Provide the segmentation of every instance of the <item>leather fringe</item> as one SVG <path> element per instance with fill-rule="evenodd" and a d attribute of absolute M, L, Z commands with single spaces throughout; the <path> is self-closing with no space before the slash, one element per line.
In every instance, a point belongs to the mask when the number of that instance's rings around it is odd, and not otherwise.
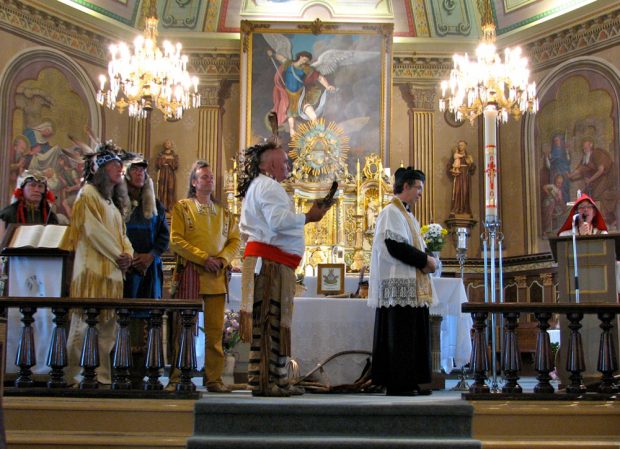
<path fill-rule="evenodd" d="M 241 310 L 240 312 L 239 325 L 239 333 L 241 340 L 245 343 L 251 343 L 252 337 L 252 313 Z"/>

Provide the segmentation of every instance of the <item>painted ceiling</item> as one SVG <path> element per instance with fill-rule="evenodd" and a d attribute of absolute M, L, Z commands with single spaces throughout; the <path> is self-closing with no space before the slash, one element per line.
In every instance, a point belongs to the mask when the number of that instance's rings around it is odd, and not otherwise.
<path fill-rule="evenodd" d="M 227 33 L 238 33 L 241 19 L 260 20 L 306 20 L 318 17 L 332 21 L 345 20 L 354 21 L 393 22 L 395 26 L 395 36 L 403 38 L 464 39 L 477 39 L 480 35 L 480 15 L 476 5 L 479 0 L 231 0 L 156 0 L 157 10 L 160 21 L 160 31 Z M 490 0 L 498 36 L 529 30 L 570 13 L 587 12 L 595 3 L 609 3 L 603 0 L 516 0 Z M 142 10 L 150 0 L 55 0 L 75 8 L 77 14 L 84 13 L 139 29 L 141 25 Z"/>

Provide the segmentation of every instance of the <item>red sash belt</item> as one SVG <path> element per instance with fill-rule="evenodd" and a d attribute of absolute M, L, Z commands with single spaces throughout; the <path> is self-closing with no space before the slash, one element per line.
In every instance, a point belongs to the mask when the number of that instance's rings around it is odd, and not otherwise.
<path fill-rule="evenodd" d="M 261 257 L 287 266 L 295 270 L 301 261 L 301 256 L 296 255 L 285 252 L 275 246 L 260 242 L 254 241 L 247 243 L 245 248 L 244 257 L 250 256 Z"/>

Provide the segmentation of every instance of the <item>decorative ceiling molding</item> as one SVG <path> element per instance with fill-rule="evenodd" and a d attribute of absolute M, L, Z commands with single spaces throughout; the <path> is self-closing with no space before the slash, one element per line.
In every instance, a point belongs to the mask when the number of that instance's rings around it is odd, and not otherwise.
<path fill-rule="evenodd" d="M 394 84 L 404 83 L 408 83 L 414 80 L 437 80 L 447 77 L 452 67 L 452 59 L 447 57 L 445 58 L 421 58 L 397 56 L 393 56 L 393 76 Z"/>
<path fill-rule="evenodd" d="M 83 28 L 24 4 L 16 0 L 6 0 L 0 3 L 0 28 L 6 29 L 12 33 L 34 41 L 40 44 L 52 47 L 100 66 L 107 66 L 107 48 L 110 42 L 105 36 L 101 36 Z"/>
<path fill-rule="evenodd" d="M 436 34 L 441 37 L 450 35 L 463 36 L 470 36 L 472 28 L 472 24 L 468 12 L 466 1 L 462 0 L 449 0 L 451 1 L 434 2 L 430 2 L 431 6 L 431 11 L 434 21 Z"/>
<path fill-rule="evenodd" d="M 527 45 L 524 52 L 529 56 L 533 69 L 538 70 L 552 66 L 569 59 L 591 53 L 620 43 L 620 10 L 601 16 L 538 40 Z"/>
<path fill-rule="evenodd" d="M 139 0 L 125 0 L 121 2 L 117 0 L 111 4 L 107 3 L 106 7 L 99 5 L 92 1 L 84 0 L 69 0 L 72 2 L 80 6 L 129 26 L 135 26 L 137 21 L 140 2 Z"/>
<path fill-rule="evenodd" d="M 238 78 L 240 70 L 240 55 L 236 53 L 225 54 L 221 53 L 194 53 L 189 55 L 188 68 L 189 73 L 195 74 L 201 78 Z"/>
<path fill-rule="evenodd" d="M 200 31 L 198 26 L 203 24 L 199 22 L 204 12 L 202 6 L 202 0 L 186 1 L 181 2 L 178 0 L 166 0 L 163 7 L 160 20 L 162 28 L 169 29 L 179 29 L 196 30 Z"/>

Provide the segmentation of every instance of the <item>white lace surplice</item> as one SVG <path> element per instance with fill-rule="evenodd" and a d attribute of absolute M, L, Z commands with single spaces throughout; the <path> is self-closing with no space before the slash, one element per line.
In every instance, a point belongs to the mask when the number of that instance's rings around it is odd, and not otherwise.
<path fill-rule="evenodd" d="M 420 295 L 420 289 L 418 283 L 418 276 L 429 276 L 412 266 L 403 263 L 390 255 L 385 244 L 386 238 L 409 244 L 424 251 L 425 246 L 420 233 L 420 227 L 415 217 L 404 210 L 402 203 L 398 206 L 396 199 L 383 209 L 377 220 L 371 258 L 371 269 L 369 283 L 368 306 L 373 308 L 394 306 L 396 305 L 417 307 L 422 306 L 429 306 L 434 301 L 435 292 L 429 279 L 430 294 Z M 409 214 L 410 222 L 405 214 Z"/>

